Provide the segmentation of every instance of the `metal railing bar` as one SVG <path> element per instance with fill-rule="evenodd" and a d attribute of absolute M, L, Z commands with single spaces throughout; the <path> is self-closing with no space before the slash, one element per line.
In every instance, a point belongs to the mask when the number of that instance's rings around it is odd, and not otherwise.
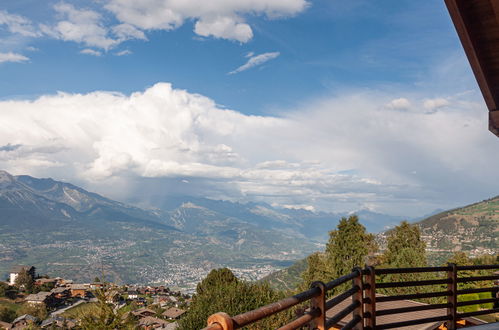
<path fill-rule="evenodd" d="M 425 305 L 406 307 L 396 308 L 392 309 L 380 310 L 376 311 L 376 316 L 379 316 L 395 314 L 412 312 L 419 311 L 436 309 L 440 309 L 447 308 L 452 306 L 452 304 L 446 303 L 444 304 L 439 304 Z"/>
<path fill-rule="evenodd" d="M 445 266 L 443 267 L 426 267 L 404 268 L 386 268 L 380 269 L 376 268 L 376 275 L 383 274 L 392 274 L 413 273 L 435 272 L 442 272 L 449 271 L 450 267 Z"/>
<path fill-rule="evenodd" d="M 495 269 L 499 269 L 499 265 L 497 264 L 495 265 L 473 265 L 457 266 L 457 270 L 459 271 L 464 270 L 486 270 Z"/>
<path fill-rule="evenodd" d="M 328 291 L 356 277 L 362 275 L 357 271 L 353 271 L 352 273 L 345 275 L 336 279 L 325 284 L 326 290 Z"/>
<path fill-rule="evenodd" d="M 471 289 L 467 289 L 457 290 L 457 294 L 459 295 L 464 294 L 474 293 L 489 292 L 494 293 L 499 292 L 499 286 L 497 287 L 479 288 Z"/>
<path fill-rule="evenodd" d="M 376 297 L 376 302 L 385 302 L 403 300 L 408 300 L 426 298 L 430 298 L 447 296 L 451 296 L 453 292 L 449 291 L 446 291 L 442 292 L 431 292 L 427 293 L 407 294 L 403 295 L 385 296 L 380 296 Z"/>
<path fill-rule="evenodd" d="M 467 301 L 458 302 L 457 305 L 458 307 L 470 305 L 475 305 L 487 303 L 493 303 L 497 301 L 499 301 L 499 298 L 491 298 L 487 299 L 483 299 L 479 300 Z"/>
<path fill-rule="evenodd" d="M 286 298 L 274 303 L 264 306 L 252 311 L 237 315 L 232 318 L 234 322 L 238 327 L 242 327 L 249 324 L 253 323 L 259 320 L 290 308 L 298 304 L 309 300 L 314 297 L 318 296 L 321 292 L 319 288 L 313 288 L 298 294 L 291 297 Z"/>
<path fill-rule="evenodd" d="M 336 314 L 332 317 L 326 321 L 326 328 L 329 328 L 333 326 L 339 322 L 339 321 L 352 312 L 360 305 L 360 301 L 355 301 L 344 309 Z"/>
<path fill-rule="evenodd" d="M 491 314 L 499 312 L 499 308 L 495 308 L 493 309 L 483 310 L 479 311 L 463 313 L 458 313 L 458 317 L 461 318 L 474 316 L 479 315 Z"/>
<path fill-rule="evenodd" d="M 428 280 L 414 281 L 392 282 L 376 283 L 376 287 L 379 288 L 388 288 L 401 287 L 422 286 L 441 284 L 446 284 L 450 283 L 450 279 L 440 279 L 436 280 Z"/>
<path fill-rule="evenodd" d="M 426 318 L 414 320 L 398 322 L 391 323 L 379 325 L 376 325 L 376 330 L 388 329 L 397 328 L 414 325 L 428 323 L 442 321 L 446 321 L 450 319 L 449 316 L 445 315 L 447 316 L 442 316 Z"/>
<path fill-rule="evenodd" d="M 314 319 L 320 315 L 320 310 L 316 309 L 313 310 L 308 312 L 294 320 L 286 325 L 282 326 L 277 330 L 294 330 L 299 328 L 309 323 Z"/>
<path fill-rule="evenodd" d="M 354 294 L 359 291 L 360 287 L 356 286 L 339 295 L 326 302 L 326 310 L 328 310 L 340 303 L 346 299 L 350 297 Z"/>
<path fill-rule="evenodd" d="M 494 280 L 499 279 L 499 275 L 491 275 L 489 276 L 478 276 L 466 277 L 458 278 L 457 281 L 458 283 L 467 282 L 483 281 Z"/>

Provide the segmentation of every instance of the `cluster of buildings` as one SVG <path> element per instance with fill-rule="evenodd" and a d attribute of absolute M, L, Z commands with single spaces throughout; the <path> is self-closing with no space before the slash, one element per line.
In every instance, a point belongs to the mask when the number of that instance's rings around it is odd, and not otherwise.
<path fill-rule="evenodd" d="M 132 310 L 123 315 L 124 320 L 130 317 L 137 321 L 137 326 L 141 329 L 176 329 L 178 320 L 184 315 L 191 301 L 190 296 L 178 292 L 172 291 L 166 286 L 117 286 L 113 284 L 100 282 L 86 283 L 73 283 L 73 281 L 60 278 L 36 278 L 35 267 L 31 266 L 13 266 L 10 272 L 8 280 L 8 285 L 17 285 L 16 281 L 21 273 L 25 272 L 32 278 L 35 288 L 51 289 L 47 291 L 43 291 L 29 294 L 23 296 L 24 303 L 34 306 L 44 306 L 51 312 L 48 318 L 41 320 L 32 315 L 22 315 L 15 319 L 12 323 L 0 322 L 0 329 L 25 329 L 35 324 L 42 329 L 47 328 L 53 329 L 57 328 L 72 329 L 78 325 L 78 320 L 63 317 L 62 313 L 81 304 L 93 302 L 98 302 L 94 295 L 97 290 L 102 290 L 106 303 L 114 305 L 116 310 L 128 305 L 135 306 Z"/>

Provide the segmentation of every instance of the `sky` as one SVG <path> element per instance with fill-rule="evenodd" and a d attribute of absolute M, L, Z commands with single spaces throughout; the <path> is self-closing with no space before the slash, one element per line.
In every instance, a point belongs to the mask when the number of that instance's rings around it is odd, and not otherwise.
<path fill-rule="evenodd" d="M 279 207 L 342 212 L 362 209 L 410 217 L 474 202 L 498 195 L 495 165 L 499 162 L 498 139 L 487 130 L 487 110 L 443 1 L 291 0 L 119 0 L 67 1 L 1 0 L 0 5 L 0 167 L 8 172 L 69 181 L 118 200 L 143 202 L 144 189 L 155 196 L 190 195 L 243 202 L 260 201 Z"/>

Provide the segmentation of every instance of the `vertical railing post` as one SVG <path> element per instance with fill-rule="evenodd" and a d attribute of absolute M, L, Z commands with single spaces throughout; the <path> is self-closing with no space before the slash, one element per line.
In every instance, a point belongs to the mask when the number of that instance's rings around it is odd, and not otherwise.
<path fill-rule="evenodd" d="M 363 300 L 363 289 L 362 270 L 360 267 L 356 267 L 351 271 L 358 272 L 358 276 L 352 279 L 352 287 L 357 286 L 360 288 L 356 293 L 352 295 L 352 300 L 353 302 L 357 301 L 361 303 L 353 312 L 352 317 L 360 316 L 360 322 L 355 325 L 354 330 L 360 330 L 364 329 Z"/>
<path fill-rule="evenodd" d="M 451 330 L 455 330 L 457 326 L 457 266 L 453 263 L 449 263 L 448 265 L 450 269 L 447 274 L 447 277 L 449 281 L 447 288 L 452 293 L 447 298 L 447 302 L 451 305 L 447 309 L 447 315 L 451 318 L 449 319 L 447 329 Z"/>
<path fill-rule="evenodd" d="M 324 283 L 320 281 L 316 281 L 311 284 L 311 288 L 318 287 L 321 291 L 320 295 L 311 299 L 311 310 L 318 309 L 320 310 L 320 316 L 314 319 L 311 323 L 311 329 L 324 330 L 326 329 L 325 325 L 326 321 L 325 322 L 326 316 L 326 309 L 325 305 L 326 301 L 326 288 Z"/>
<path fill-rule="evenodd" d="M 368 284 L 365 292 L 365 296 L 369 299 L 369 303 L 366 306 L 366 312 L 368 312 L 370 317 L 366 318 L 366 328 L 374 330 L 376 325 L 376 286 L 375 269 L 372 265 L 365 268 L 370 272 L 366 276 L 366 284 Z"/>

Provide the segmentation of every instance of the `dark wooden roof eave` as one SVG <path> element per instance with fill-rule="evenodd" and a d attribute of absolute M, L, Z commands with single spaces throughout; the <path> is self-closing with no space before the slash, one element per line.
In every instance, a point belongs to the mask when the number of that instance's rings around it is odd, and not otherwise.
<path fill-rule="evenodd" d="M 489 130 L 499 137 L 499 0 L 445 0 L 448 10 L 473 71 L 484 98 L 489 111 Z"/>

